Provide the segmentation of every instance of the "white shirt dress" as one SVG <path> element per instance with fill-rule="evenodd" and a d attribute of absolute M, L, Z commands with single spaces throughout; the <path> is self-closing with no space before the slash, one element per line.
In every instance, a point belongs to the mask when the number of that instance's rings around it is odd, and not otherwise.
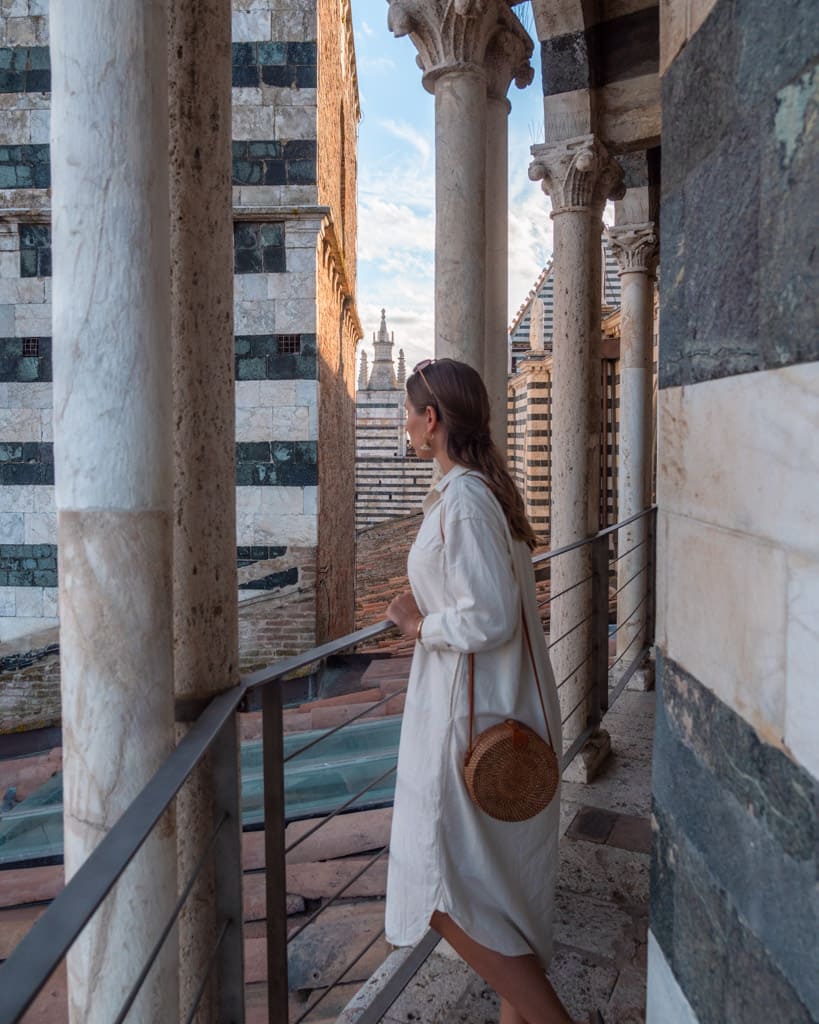
<path fill-rule="evenodd" d="M 433 910 L 445 911 L 471 939 L 506 956 L 535 954 L 546 968 L 552 955 L 552 911 L 558 856 L 559 790 L 546 810 L 524 822 L 512 823 L 496 821 L 474 806 L 461 776 L 469 729 L 467 652 L 475 652 L 475 733 L 512 716 L 547 736 L 534 675 L 521 624 L 521 595 L 540 677 L 554 747 L 560 756 L 562 748 L 558 698 L 538 612 L 530 552 L 525 543 L 512 540 L 501 506 L 475 471 L 456 466 L 437 483 L 424 500 L 424 519 L 407 561 L 411 588 L 425 620 L 413 657 L 401 731 L 386 896 L 386 936 L 393 945 L 414 945 L 428 929 Z"/>

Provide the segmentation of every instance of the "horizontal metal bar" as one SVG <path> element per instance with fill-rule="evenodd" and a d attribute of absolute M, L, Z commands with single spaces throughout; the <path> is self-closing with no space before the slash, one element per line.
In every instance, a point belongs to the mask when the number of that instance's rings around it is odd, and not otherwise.
<path fill-rule="evenodd" d="M 396 696 L 403 694 L 407 692 L 407 686 L 386 696 L 375 704 L 345 721 L 334 727 L 330 728 L 321 735 L 288 755 L 284 759 L 284 764 L 324 741 L 330 736 L 342 729 L 350 725 L 359 719 L 373 712 Z"/>
<path fill-rule="evenodd" d="M 3 995 L 1 1024 L 12 1024 L 21 1017 L 144 842 L 191 772 L 201 760 L 211 743 L 232 716 L 243 695 L 243 687 L 238 686 L 216 697 L 72 878 L 0 968 L 0 991 Z"/>
<path fill-rule="evenodd" d="M 648 567 L 646 563 L 641 568 L 619 587 L 615 591 L 615 596 L 642 574 L 647 571 Z"/>
<path fill-rule="evenodd" d="M 313 1011 L 342 980 L 345 976 L 385 933 L 385 929 L 383 927 L 367 944 L 355 958 L 344 969 L 310 1006 L 292 1023 L 299 1024 L 307 1018 Z"/>
<path fill-rule="evenodd" d="M 590 651 L 584 658 L 561 682 L 556 688 L 558 691 L 582 668 L 586 661 L 588 661 L 594 652 Z"/>
<path fill-rule="evenodd" d="M 639 548 L 645 546 L 646 541 L 642 540 L 624 552 L 618 554 L 615 558 L 611 559 L 611 565 L 615 564 Z"/>
<path fill-rule="evenodd" d="M 341 637 L 301 654 L 284 659 L 248 675 L 241 677 L 241 685 L 248 690 L 276 681 L 293 672 L 305 668 L 313 663 L 324 659 L 359 644 L 375 638 L 395 628 L 394 624 L 389 619 Z"/>
<path fill-rule="evenodd" d="M 639 637 L 639 632 L 632 637 L 630 642 L 610 666 L 608 670 L 609 674 L 625 656 L 638 639 Z"/>
<path fill-rule="evenodd" d="M 314 911 L 308 919 L 301 924 L 298 928 L 288 935 L 287 942 L 290 943 L 321 915 L 355 883 L 374 863 L 388 852 L 390 846 L 385 846 L 379 851 L 342 887 L 333 894 L 331 898 Z"/>
<path fill-rule="evenodd" d="M 548 601 L 550 602 L 555 600 L 560 597 L 561 597 L 585 583 L 591 581 L 592 576 L 591 574 L 553 595 L 550 594 Z"/>
<path fill-rule="evenodd" d="M 582 619 L 561 636 L 559 637 L 548 645 L 548 649 L 551 650 L 555 645 L 563 640 L 582 625 L 591 620 L 591 614 Z"/>
<path fill-rule="evenodd" d="M 317 824 L 289 846 L 285 848 L 285 854 L 289 853 L 340 813 L 345 810 L 359 799 L 364 794 L 397 770 L 397 763 L 369 783 L 328 815 L 321 819 Z"/>
<path fill-rule="evenodd" d="M 628 518 L 610 526 L 589 537 L 585 538 L 549 552 L 545 552 L 532 558 L 533 565 L 537 566 L 558 556 L 580 548 L 598 539 L 616 532 L 622 528 L 656 511 L 657 506 L 655 505 Z"/>
<path fill-rule="evenodd" d="M 594 691 L 593 688 L 583 693 L 582 697 L 561 721 L 561 725 L 565 725 L 577 711 L 581 708 L 584 703 L 591 695 Z"/>
<path fill-rule="evenodd" d="M 629 615 L 625 617 L 622 621 L 618 623 L 614 630 L 613 629 L 609 635 L 610 638 L 616 635 L 623 626 L 627 624 L 632 617 L 636 614 L 647 600 L 648 595 L 646 593 Z"/>
<path fill-rule="evenodd" d="M 201 980 L 196 992 L 191 1008 L 186 1018 L 185 1024 L 192 1024 L 196 1016 L 203 995 L 208 983 L 212 977 L 214 964 L 220 948 L 225 938 L 228 929 L 231 923 L 230 920 L 225 920 L 222 925 L 221 929 L 209 958 Z"/>
<path fill-rule="evenodd" d="M 159 938 L 135 982 L 113 1024 L 123 1024 L 128 1015 L 129 1011 L 152 967 L 163 945 L 174 926 L 181 911 L 196 881 L 220 831 L 227 820 L 227 814 L 223 813 L 206 846 L 199 858 L 189 879 L 179 897 L 169 920 L 161 933 Z"/>
<path fill-rule="evenodd" d="M 616 686 L 611 689 L 609 698 L 610 706 L 616 701 L 639 666 L 647 657 L 651 649 L 650 645 L 645 645 L 619 678 Z"/>
<path fill-rule="evenodd" d="M 370 1004 L 358 1018 L 357 1024 L 378 1024 L 398 998 L 441 940 L 441 936 L 430 928 L 388 981 L 382 990 L 377 993 Z"/>

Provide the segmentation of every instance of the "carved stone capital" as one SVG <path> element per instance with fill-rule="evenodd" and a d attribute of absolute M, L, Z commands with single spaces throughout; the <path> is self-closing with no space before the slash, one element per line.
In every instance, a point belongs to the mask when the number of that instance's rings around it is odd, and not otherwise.
<path fill-rule="evenodd" d="M 398 37 L 409 35 L 418 52 L 416 60 L 424 74 L 423 83 L 427 91 L 434 92 L 434 84 L 438 77 L 452 71 L 476 71 L 487 76 L 489 95 L 503 98 L 513 78 L 521 89 L 530 83 L 534 74 L 529 61 L 534 48 L 533 42 L 509 7 L 508 0 L 389 0 L 388 27 Z"/>
<path fill-rule="evenodd" d="M 653 273 L 658 255 L 658 240 L 653 223 L 647 223 L 609 227 L 606 232 L 613 253 L 618 262 L 620 274 L 631 272 Z"/>
<path fill-rule="evenodd" d="M 596 136 L 590 134 L 556 143 L 531 146 L 533 160 L 529 167 L 529 178 L 534 181 L 541 180 L 543 191 L 552 199 L 553 215 L 566 212 L 591 210 L 604 204 L 607 199 L 620 199 L 625 193 L 623 170 Z"/>

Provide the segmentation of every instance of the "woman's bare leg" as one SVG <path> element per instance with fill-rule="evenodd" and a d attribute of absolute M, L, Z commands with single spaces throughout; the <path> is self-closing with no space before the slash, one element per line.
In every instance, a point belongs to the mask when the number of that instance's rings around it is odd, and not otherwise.
<path fill-rule="evenodd" d="M 505 956 L 480 945 L 463 932 L 448 915 L 435 911 L 429 923 L 501 997 L 501 1024 L 574 1024 L 573 1019 L 563 1005 L 534 955 L 513 957 Z"/>

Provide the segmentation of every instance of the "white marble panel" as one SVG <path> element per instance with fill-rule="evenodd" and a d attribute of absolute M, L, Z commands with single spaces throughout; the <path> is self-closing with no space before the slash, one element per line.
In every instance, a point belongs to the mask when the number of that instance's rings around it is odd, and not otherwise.
<path fill-rule="evenodd" d="M 309 218 L 305 217 L 288 223 L 286 230 L 286 246 L 288 250 L 293 246 L 310 246 L 316 249 L 318 234 L 321 228 L 321 217 Z"/>
<path fill-rule="evenodd" d="M 819 554 L 819 409 L 819 361 L 781 369 L 743 374 L 688 386 L 660 390 L 659 399 L 658 501 L 662 508 L 769 539 L 795 549 Z"/>
<path fill-rule="evenodd" d="M 260 406 L 259 395 L 259 381 L 236 381 L 235 389 L 236 403 L 237 408 L 254 408 Z"/>
<path fill-rule="evenodd" d="M 302 514 L 304 510 L 304 487 L 298 486 L 260 487 L 260 515 L 286 515 L 297 516 Z"/>
<path fill-rule="evenodd" d="M 304 273 L 311 273 L 315 281 L 316 267 L 316 252 L 315 237 L 310 245 L 286 246 L 286 264 L 289 272 Z M 315 283 L 312 290 L 315 291 Z"/>
<path fill-rule="evenodd" d="M 275 301 L 265 300 L 267 301 L 256 300 L 258 301 L 239 301 L 234 304 L 234 328 L 236 334 L 268 334 L 277 332 L 277 305 Z"/>
<path fill-rule="evenodd" d="M 318 407 L 318 382 L 310 380 L 301 380 L 296 382 L 296 393 L 295 404 L 311 407 Z"/>
<path fill-rule="evenodd" d="M 0 643 L 12 640 L 58 626 L 60 621 L 55 617 L 32 618 L 14 617 L 2 617 L 0 621 Z"/>
<path fill-rule="evenodd" d="M 232 102 L 234 106 L 256 106 L 262 104 L 263 95 L 261 88 L 247 87 L 234 87 L 232 90 Z"/>
<path fill-rule="evenodd" d="M 289 5 L 283 3 L 278 5 L 272 16 L 272 30 L 274 38 L 283 39 L 290 41 L 308 41 L 315 40 L 317 32 L 315 7 L 294 3 Z"/>
<path fill-rule="evenodd" d="M 274 436 L 271 410 L 263 408 L 245 408 L 236 406 L 236 442 L 268 441 Z"/>
<path fill-rule="evenodd" d="M 233 43 L 246 42 L 265 41 L 271 39 L 271 17 L 269 12 L 264 9 L 260 10 L 232 11 L 232 39 Z"/>
<path fill-rule="evenodd" d="M 28 144 L 31 140 L 30 111 L 16 109 L 14 110 L 0 110 L 0 145 L 21 145 Z"/>
<path fill-rule="evenodd" d="M 316 111 L 315 107 L 287 106 L 274 107 L 276 138 L 287 140 L 307 140 L 316 138 L 317 129 L 316 124 Z"/>
<path fill-rule="evenodd" d="M 304 514 L 311 515 L 317 516 L 318 512 L 318 487 L 314 486 L 309 486 L 304 488 Z"/>
<path fill-rule="evenodd" d="M 7 304 L 29 303 L 34 304 L 46 302 L 45 285 L 45 279 L 31 278 L 24 278 L 0 275 L 0 303 Z M 19 252 L 13 253 L 2 253 L 0 256 L 12 255 L 19 275 Z"/>
<path fill-rule="evenodd" d="M 43 410 L 26 408 L 0 408 L 0 439 L 7 442 L 41 441 L 42 435 Z"/>
<path fill-rule="evenodd" d="M 0 251 L 0 279 L 9 280 L 19 280 L 20 268 L 20 263 L 19 246 L 12 250 L 6 250 Z"/>
<path fill-rule="evenodd" d="M 43 587 L 16 587 L 15 594 L 16 614 L 21 617 L 34 618 L 41 618 L 44 614 Z"/>
<path fill-rule="evenodd" d="M 43 410 L 52 408 L 52 401 L 53 389 L 51 382 L 23 383 L 11 382 L 7 385 L 6 399 L 8 409 L 34 408 Z"/>
<path fill-rule="evenodd" d="M 49 412 L 43 412 L 42 418 L 41 441 L 46 442 L 53 443 L 54 438 L 53 419 L 53 415 Z"/>
<path fill-rule="evenodd" d="M 276 116 L 275 109 L 263 106 L 234 106 L 232 113 L 232 136 L 235 141 L 256 140 L 267 140 L 276 138 Z"/>
<path fill-rule="evenodd" d="M 272 299 L 304 299 L 315 300 L 316 290 L 316 276 L 314 267 L 308 271 L 295 271 L 288 267 L 288 272 L 283 274 L 267 274 L 268 297 Z"/>
<path fill-rule="evenodd" d="M 0 544 L 24 544 L 25 530 L 24 515 L 20 513 L 0 513 Z M 0 492 L 0 500 L 2 500 L 2 492 Z"/>
<path fill-rule="evenodd" d="M 49 12 L 49 0 L 28 0 L 29 8 L 29 14 L 32 16 L 47 16 Z"/>
<path fill-rule="evenodd" d="M 787 577 L 785 552 L 763 540 L 725 530 L 663 511 L 658 520 L 658 642 L 664 651 L 757 729 L 767 742 L 781 744 L 785 721 L 785 650 Z"/>
<path fill-rule="evenodd" d="M 58 617 L 58 588 L 54 588 L 43 588 L 43 613 L 45 617 Z"/>
<path fill-rule="evenodd" d="M 36 144 L 48 144 L 50 140 L 50 110 L 44 109 L 42 110 L 32 110 L 30 118 L 30 127 L 31 143 Z"/>
<path fill-rule="evenodd" d="M 16 308 L 12 305 L 0 305 L 0 336 L 5 337 L 10 337 L 14 336 L 15 328 L 15 320 L 14 313 Z M 19 266 L 19 253 L 17 261 Z"/>
<path fill-rule="evenodd" d="M 285 439 L 295 441 L 318 440 L 310 435 L 310 425 L 309 408 L 301 406 L 284 406 L 272 409 L 272 438 L 277 439 Z"/>
<path fill-rule="evenodd" d="M 278 0 L 233 0 L 233 9 L 239 11 L 270 11 L 275 7 Z"/>
<path fill-rule="evenodd" d="M 19 235 L 16 224 L 6 224 L 0 225 L 0 252 L 19 251 Z M 18 273 L 19 271 L 19 261 L 18 263 Z"/>
<path fill-rule="evenodd" d="M 23 304 L 15 306 L 15 333 L 17 337 L 38 336 L 52 336 L 52 308 L 50 303 L 43 303 L 37 304 Z"/>
<path fill-rule="evenodd" d="M 21 513 L 34 511 L 37 492 L 43 490 L 53 490 L 53 488 L 42 488 L 38 486 L 16 485 L 8 485 L 0 487 L 0 509 L 4 513 Z"/>
<path fill-rule="evenodd" d="M 798 761 L 819 780 L 819 560 L 790 556 L 788 566 L 787 678 L 785 727 L 785 741 Z"/>
<path fill-rule="evenodd" d="M 648 962 L 646 1024 L 698 1024 L 698 1020 L 680 987 L 653 933 L 648 931 Z"/>
<path fill-rule="evenodd" d="M 278 333 L 316 333 L 316 299 L 293 299 L 276 302 L 276 329 Z"/>
<path fill-rule="evenodd" d="M 234 300 L 246 300 L 265 299 L 269 297 L 268 290 L 268 274 L 235 274 L 234 279 Z"/>
<path fill-rule="evenodd" d="M 317 90 L 308 88 L 293 88 L 289 86 L 267 86 L 263 84 L 262 89 L 264 102 L 276 106 L 284 106 L 315 107 L 317 103 Z"/>
<path fill-rule="evenodd" d="M 15 596 L 17 588 L 9 587 L 0 587 L 0 617 L 13 617 L 16 613 L 16 605 Z"/>
<path fill-rule="evenodd" d="M 24 526 L 25 534 L 24 544 L 55 544 L 57 540 L 57 525 L 56 512 L 50 513 L 26 513 Z"/>
<path fill-rule="evenodd" d="M 315 516 L 267 514 L 254 516 L 254 522 L 253 527 L 255 540 L 240 542 L 245 544 L 290 545 L 311 545 L 316 543 L 317 537 L 317 520 Z"/>
<path fill-rule="evenodd" d="M 264 407 L 293 406 L 298 404 L 297 399 L 299 381 L 293 380 L 270 380 L 259 382 L 259 405 Z"/>
<path fill-rule="evenodd" d="M 38 486 L 33 489 L 33 511 L 39 513 L 56 513 L 55 490 L 54 486 Z"/>
<path fill-rule="evenodd" d="M 318 407 L 314 405 L 309 407 L 308 408 L 308 425 L 309 439 L 314 439 L 318 440 Z"/>
<path fill-rule="evenodd" d="M 28 0 L 6 0 L 2 5 L 2 14 L 4 18 L 13 18 L 24 17 L 29 15 Z"/>

